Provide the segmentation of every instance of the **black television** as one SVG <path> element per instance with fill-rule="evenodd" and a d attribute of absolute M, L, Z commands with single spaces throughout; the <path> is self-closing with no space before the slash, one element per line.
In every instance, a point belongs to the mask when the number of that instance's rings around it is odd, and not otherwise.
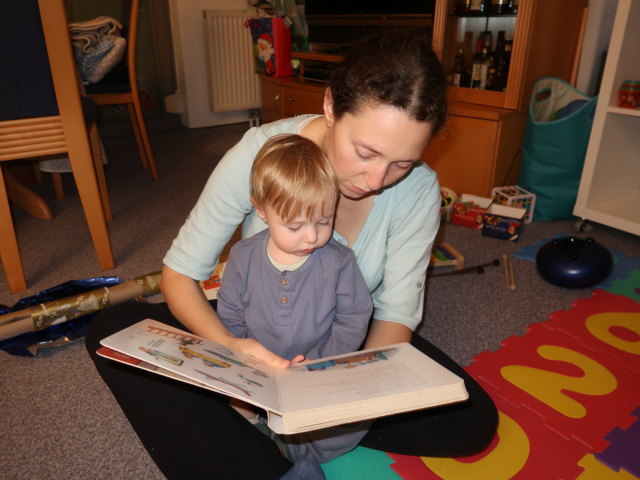
<path fill-rule="evenodd" d="M 333 15 L 365 16 L 372 15 L 388 16 L 403 15 L 434 15 L 435 0 L 305 0 L 305 14 L 312 17 L 316 16 Z"/>
<path fill-rule="evenodd" d="M 305 16 L 308 27 L 308 39 L 312 49 L 341 54 L 350 45 L 365 35 L 379 29 L 417 26 L 432 29 L 435 0 L 304 0 L 304 6 Z"/>

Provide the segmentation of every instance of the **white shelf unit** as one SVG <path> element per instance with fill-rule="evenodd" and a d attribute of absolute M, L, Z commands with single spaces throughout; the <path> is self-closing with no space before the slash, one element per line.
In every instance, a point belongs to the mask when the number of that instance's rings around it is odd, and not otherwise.
<path fill-rule="evenodd" d="M 618 0 L 618 5 L 589 143 L 574 212 L 577 216 L 640 236 L 640 109 L 618 108 L 617 103 L 617 93 L 624 80 L 640 80 L 640 0 Z"/>

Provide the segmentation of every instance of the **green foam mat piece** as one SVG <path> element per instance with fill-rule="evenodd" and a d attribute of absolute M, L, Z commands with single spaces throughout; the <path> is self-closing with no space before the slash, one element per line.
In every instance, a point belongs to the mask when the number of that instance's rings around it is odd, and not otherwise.
<path fill-rule="evenodd" d="M 391 469 L 390 465 L 395 462 L 384 452 L 363 447 L 358 447 L 350 452 L 322 465 L 327 480 L 403 480 Z"/>
<path fill-rule="evenodd" d="M 620 279 L 615 279 L 611 281 L 610 286 L 606 290 L 612 293 L 626 296 L 640 302 L 640 270 L 634 270 L 629 273 L 628 277 Z"/>

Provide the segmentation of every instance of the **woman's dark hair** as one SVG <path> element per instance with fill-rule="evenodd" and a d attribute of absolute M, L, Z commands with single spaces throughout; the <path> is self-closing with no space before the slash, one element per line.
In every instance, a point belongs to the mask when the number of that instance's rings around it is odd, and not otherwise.
<path fill-rule="evenodd" d="M 406 112 L 412 119 L 431 123 L 434 134 L 442 125 L 447 115 L 446 90 L 446 83 L 440 62 L 431 48 L 431 39 L 427 29 L 411 28 L 397 28 L 375 33 L 362 39 L 349 49 L 344 59 L 333 71 L 330 83 L 330 89 L 333 100 L 333 112 L 337 120 L 347 113 L 354 113 L 364 106 L 374 104 L 384 104 L 396 107 Z"/>

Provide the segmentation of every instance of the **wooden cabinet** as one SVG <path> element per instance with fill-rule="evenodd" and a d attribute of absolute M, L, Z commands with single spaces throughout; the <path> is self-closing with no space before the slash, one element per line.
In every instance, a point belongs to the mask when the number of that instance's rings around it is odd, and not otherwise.
<path fill-rule="evenodd" d="M 526 113 L 519 111 L 508 110 L 457 102 L 452 102 L 450 106 L 450 115 L 443 128 L 432 140 L 423 155 L 423 160 L 438 173 L 440 184 L 452 189 L 458 193 L 469 193 L 481 196 L 490 196 L 493 186 L 516 184 L 519 171 L 521 142 L 526 122 Z"/>
<path fill-rule="evenodd" d="M 454 13 L 455 0 L 440 0 L 436 2 L 433 37 L 433 47 L 447 73 L 452 70 L 456 54 L 461 47 L 466 53 L 466 64 L 470 64 L 474 45 L 481 32 L 491 31 L 493 39 L 492 50 L 496 48 L 498 32 L 502 30 L 513 42 L 509 71 L 504 91 L 479 90 L 465 86 L 447 88 L 450 102 L 450 116 L 442 131 L 432 141 L 422 157 L 438 174 L 441 184 L 458 192 L 490 197 L 493 186 L 517 184 L 520 166 L 520 151 L 525 128 L 529 100 L 535 80 L 545 76 L 554 76 L 569 81 L 576 73 L 578 55 L 587 4 L 586 0 L 519 0 L 517 13 L 509 15 L 483 15 L 467 16 Z"/>
<path fill-rule="evenodd" d="M 625 80 L 640 80 L 640 57 L 637 52 L 640 41 L 640 0 L 619 0 L 592 128 L 574 212 L 576 216 L 626 231 L 640 236 L 640 108 L 619 108 L 617 102 L 617 91 Z"/>
<path fill-rule="evenodd" d="M 544 76 L 554 76 L 570 81 L 577 71 L 577 60 L 585 17 L 587 0 L 520 0 L 517 15 L 465 17 L 454 13 L 455 0 L 436 0 L 432 34 L 433 47 L 447 72 L 453 67 L 454 57 L 462 43 L 482 31 L 493 30 L 494 46 L 498 31 L 503 30 L 514 40 L 507 83 L 504 91 L 493 91 L 451 86 L 448 90 L 450 116 L 444 128 L 426 149 L 423 158 L 438 174 L 441 184 L 457 192 L 488 196 L 494 186 L 516 184 L 519 173 L 520 159 L 519 155 L 525 126 L 529 100 L 535 80 Z M 303 113 L 322 113 L 322 99 L 326 84 L 292 77 L 276 78 L 262 76 L 263 122 Z M 316 60 L 322 55 L 309 54 Z M 328 56 L 328 61 L 337 61 L 333 56 Z"/>
<path fill-rule="evenodd" d="M 577 72 L 578 51 L 586 18 L 587 0 L 519 0 L 516 14 L 498 15 L 473 15 L 455 14 L 454 9 L 457 0 L 437 0 L 434 19 L 433 48 L 441 60 L 446 73 L 453 68 L 456 54 L 461 47 L 465 53 L 465 65 L 470 65 L 478 37 L 482 32 L 490 31 L 492 35 L 492 51 L 496 51 L 498 32 L 504 31 L 506 38 L 513 40 L 505 91 L 480 90 L 466 87 L 449 87 L 450 100 L 517 110 L 527 108 L 530 93 L 536 80 L 544 76 L 555 76 L 569 81 Z"/>
<path fill-rule="evenodd" d="M 323 114 L 323 102 L 326 85 L 319 82 L 301 81 L 293 77 L 281 77 L 281 78 L 261 76 L 261 96 L 262 122 L 267 123 L 282 118 L 303 114 L 314 113 Z"/>

